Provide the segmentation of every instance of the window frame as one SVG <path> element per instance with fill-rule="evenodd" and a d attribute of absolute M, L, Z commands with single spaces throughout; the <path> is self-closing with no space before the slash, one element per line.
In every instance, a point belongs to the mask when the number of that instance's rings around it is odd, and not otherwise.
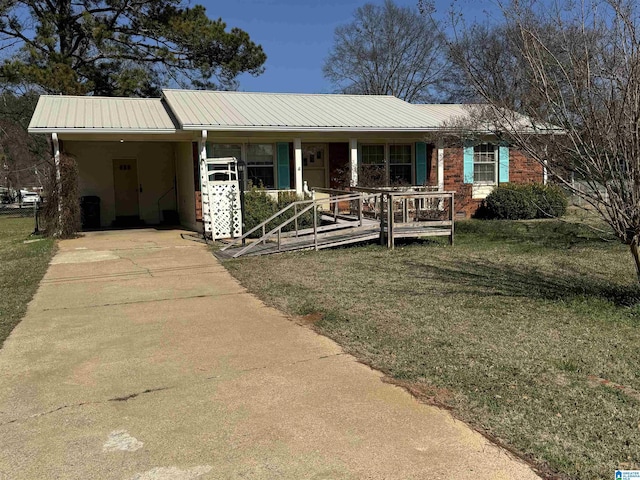
<path fill-rule="evenodd" d="M 473 146 L 473 185 L 497 185 L 498 173 L 499 164 L 498 166 L 499 145 L 492 142 L 483 142 Z M 476 176 L 478 172 L 476 166 L 478 165 L 493 165 L 493 176 L 492 180 L 477 180 Z M 482 149 L 484 147 L 488 147 L 490 144 L 493 148 L 492 153 L 488 148 Z M 486 159 L 492 154 L 492 160 L 486 160 Z M 481 172 L 486 174 L 488 172 Z M 484 158 L 484 160 L 478 158 Z"/>
<path fill-rule="evenodd" d="M 409 142 L 405 143 L 382 143 L 370 142 L 359 144 L 359 165 L 358 172 L 361 176 L 364 169 L 369 167 L 380 168 L 383 173 L 383 180 L 384 186 L 390 186 L 392 180 L 391 175 L 392 165 L 410 167 L 408 185 L 414 185 L 415 181 L 415 151 L 414 144 Z M 382 163 L 365 163 L 365 148 L 374 147 L 382 148 Z M 392 162 L 392 154 L 391 152 L 393 147 L 408 147 L 408 162 L 404 163 Z"/>
<path fill-rule="evenodd" d="M 252 180 L 253 176 L 249 173 L 254 169 L 267 169 L 271 166 L 271 177 L 273 180 L 273 185 L 269 186 L 263 182 L 263 188 L 266 190 L 277 190 L 278 181 L 277 174 L 277 160 L 276 162 L 277 149 L 275 143 L 252 143 L 246 144 L 245 153 L 245 160 L 247 175 L 247 181 Z M 262 162 L 252 162 L 251 160 L 252 152 L 251 154 L 252 147 L 259 147 L 261 146 L 267 146 L 271 148 L 271 156 L 270 163 Z M 260 188 L 259 182 L 258 184 L 254 184 L 255 187 Z M 254 177 L 259 179 L 259 176 Z"/>
<path fill-rule="evenodd" d="M 388 170 L 387 175 L 388 183 L 395 181 L 392 177 L 392 166 L 398 166 L 409 167 L 409 177 L 407 181 L 408 185 L 413 185 L 415 176 L 415 152 L 414 145 L 410 143 L 394 143 L 392 144 L 387 144 L 388 156 L 387 154 L 388 162 Z M 408 162 L 404 162 L 402 163 L 393 161 L 392 152 L 392 147 L 408 147 Z"/>

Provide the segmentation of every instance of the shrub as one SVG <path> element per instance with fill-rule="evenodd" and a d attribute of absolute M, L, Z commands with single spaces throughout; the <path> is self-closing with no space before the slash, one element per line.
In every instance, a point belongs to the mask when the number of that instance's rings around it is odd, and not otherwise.
<path fill-rule="evenodd" d="M 522 185 L 506 184 L 498 187 L 486 198 L 476 214 L 476 218 L 522 220 L 540 218 L 559 217 L 565 214 L 567 206 L 567 198 L 558 186 L 547 186 L 540 184 L 526 184 Z"/>
<path fill-rule="evenodd" d="M 292 203 L 301 200 L 296 194 L 287 192 L 279 192 L 277 200 L 275 200 L 263 190 L 260 190 L 254 187 L 245 192 L 245 231 L 248 231 L 257 226 L 268 218 Z M 277 217 L 265 227 L 267 232 L 289 219 L 295 215 L 294 209 L 292 208 Z M 309 211 L 302 215 L 298 219 L 298 228 L 309 228 L 313 226 L 313 211 Z M 295 230 L 295 223 L 294 222 L 284 227 L 283 231 L 291 231 Z M 263 234 L 261 230 L 250 236 L 254 238 L 258 238 Z M 317 224 L 320 225 L 320 212 L 318 212 Z"/>
<path fill-rule="evenodd" d="M 259 190 L 256 188 L 252 188 L 246 192 L 244 197 L 245 217 L 245 231 L 249 231 L 277 212 L 277 204 L 263 191 Z"/>
<path fill-rule="evenodd" d="M 530 187 L 532 194 L 533 200 L 537 208 L 537 213 L 536 218 L 561 217 L 566 213 L 568 203 L 566 195 L 559 186 L 553 185 L 532 184 Z"/>
<path fill-rule="evenodd" d="M 516 220 L 521 219 L 533 219 L 536 215 L 536 208 L 531 200 L 531 196 L 528 187 L 515 185 L 504 185 L 496 188 L 491 192 L 483 202 L 482 215 L 483 218 Z"/>

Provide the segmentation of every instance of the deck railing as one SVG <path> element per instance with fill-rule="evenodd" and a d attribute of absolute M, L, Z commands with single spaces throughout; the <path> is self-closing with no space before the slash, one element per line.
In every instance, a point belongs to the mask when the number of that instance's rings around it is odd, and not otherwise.
<path fill-rule="evenodd" d="M 224 251 L 242 242 L 243 247 L 232 255 L 233 259 L 245 254 L 259 245 L 264 245 L 269 241 L 275 240 L 277 244 L 277 251 L 281 251 L 283 244 L 283 240 L 293 237 L 298 238 L 305 236 L 313 235 L 313 247 L 318 250 L 318 235 L 323 232 L 335 228 L 331 226 L 318 225 L 318 216 L 319 208 L 325 204 L 329 206 L 328 211 L 335 211 L 332 206 L 342 202 L 356 202 L 362 206 L 363 199 L 370 195 L 359 192 L 353 192 L 343 195 L 332 196 L 325 198 L 316 198 L 309 200 L 302 200 L 291 203 L 240 237 L 234 240 L 220 250 Z M 313 227 L 301 229 L 299 220 L 304 214 L 313 211 Z M 363 225 L 362 208 L 356 218 L 342 222 L 344 227 Z M 284 215 L 293 209 L 293 216 L 284 219 L 275 227 L 267 231 L 268 225 Z M 262 236 L 245 245 L 246 239 L 259 230 Z M 283 232 L 283 228 L 293 224 L 293 230 L 289 232 Z M 338 221 L 339 214 L 334 220 Z"/>
<path fill-rule="evenodd" d="M 369 239 L 379 237 L 381 244 L 393 250 L 397 239 L 436 236 L 447 236 L 452 245 L 454 240 L 454 192 L 449 192 L 401 189 L 353 187 L 350 191 L 333 189 L 316 189 L 313 199 L 293 202 L 221 249 L 223 251 L 237 247 L 226 254 L 234 258 L 247 254 L 270 253 L 303 248 L 312 248 L 316 250 L 334 245 L 352 243 L 365 236 Z M 313 216 L 312 227 L 300 228 L 300 217 L 311 212 Z M 261 235 L 247 243 L 246 239 L 257 232 Z"/>

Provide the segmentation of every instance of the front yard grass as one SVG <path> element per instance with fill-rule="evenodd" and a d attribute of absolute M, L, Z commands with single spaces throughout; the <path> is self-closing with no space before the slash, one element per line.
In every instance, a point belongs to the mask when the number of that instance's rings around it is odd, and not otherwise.
<path fill-rule="evenodd" d="M 45 273 L 53 252 L 54 244 L 52 239 L 44 239 L 31 243 L 23 243 L 33 230 L 33 218 L 0 218 L 0 347 L 23 316 L 26 311 L 27 304 L 33 296 L 41 279 Z"/>
<path fill-rule="evenodd" d="M 578 225 L 546 220 L 526 222 L 465 221 L 457 223 L 455 247 L 435 242 L 414 242 L 391 251 L 374 245 L 316 252 L 302 252 L 229 261 L 224 264 L 251 292 L 282 311 L 318 320 L 313 327 L 332 338 L 360 360 L 380 370 L 424 400 L 451 408 L 454 415 L 535 463 L 549 478 L 612 479 L 615 468 L 640 469 L 640 293 L 628 248 Z"/>

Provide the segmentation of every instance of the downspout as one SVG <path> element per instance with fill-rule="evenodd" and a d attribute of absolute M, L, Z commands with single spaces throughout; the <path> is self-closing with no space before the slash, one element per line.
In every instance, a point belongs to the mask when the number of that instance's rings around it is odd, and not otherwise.
<path fill-rule="evenodd" d="M 55 235 L 59 237 L 62 233 L 62 190 L 61 179 L 60 156 L 59 140 L 56 132 L 51 134 L 53 147 L 55 168 L 56 172 L 56 184 L 58 199 L 58 230 Z"/>

